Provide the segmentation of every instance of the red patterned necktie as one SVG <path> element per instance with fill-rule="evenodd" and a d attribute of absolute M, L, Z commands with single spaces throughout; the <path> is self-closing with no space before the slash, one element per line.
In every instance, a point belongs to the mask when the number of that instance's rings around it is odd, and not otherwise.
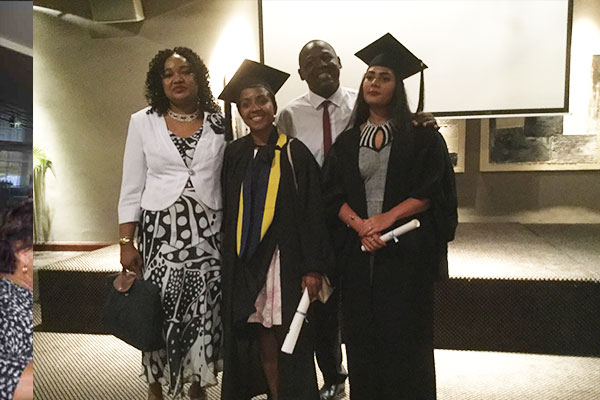
<path fill-rule="evenodd" d="M 328 100 L 326 100 L 321 103 L 323 107 L 323 115 L 322 119 L 323 127 L 323 138 L 324 152 L 324 156 L 326 156 L 331 147 L 332 142 L 331 127 L 328 106 L 332 103 Z"/>

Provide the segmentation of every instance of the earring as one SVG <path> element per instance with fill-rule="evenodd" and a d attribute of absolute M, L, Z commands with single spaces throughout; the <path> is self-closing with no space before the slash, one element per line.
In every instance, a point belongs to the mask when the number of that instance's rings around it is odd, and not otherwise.
<path fill-rule="evenodd" d="M 28 269 L 28 268 L 25 264 L 22 268 L 22 272 L 25 273 L 27 273 Z"/>

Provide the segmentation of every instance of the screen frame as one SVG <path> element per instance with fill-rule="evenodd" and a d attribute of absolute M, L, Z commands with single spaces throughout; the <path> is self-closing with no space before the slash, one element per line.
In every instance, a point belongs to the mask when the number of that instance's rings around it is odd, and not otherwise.
<path fill-rule="evenodd" d="M 526 108 L 504 109 L 475 110 L 453 111 L 436 111 L 432 113 L 436 116 L 447 117 L 487 117 L 499 115 L 519 115 L 542 114 L 565 114 L 569 112 L 570 74 L 571 48 L 573 17 L 573 0 L 568 0 L 566 43 L 564 81 L 565 82 L 563 104 L 561 107 L 549 108 Z M 264 63 L 265 58 L 264 35 L 264 25 L 263 0 L 257 0 L 258 4 L 258 26 L 259 48 L 260 62 Z"/>

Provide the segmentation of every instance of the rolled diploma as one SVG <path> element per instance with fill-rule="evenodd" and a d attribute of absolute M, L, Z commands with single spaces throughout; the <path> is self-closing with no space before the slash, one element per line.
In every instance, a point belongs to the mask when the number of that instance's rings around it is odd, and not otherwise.
<path fill-rule="evenodd" d="M 296 343 L 310 303 L 308 291 L 305 287 L 302 297 L 300 301 L 296 312 L 291 323 L 289 330 L 285 338 L 282 346 L 281 351 L 288 354 L 292 354 L 294 350 Z"/>
<path fill-rule="evenodd" d="M 392 231 L 386 233 L 379 238 L 383 241 L 388 243 L 392 238 L 400 236 L 410 231 L 420 227 L 420 222 L 416 219 L 412 219 L 412 220 L 398 227 Z M 361 246 L 361 249 L 364 253 L 365 249 L 364 246 Z"/>

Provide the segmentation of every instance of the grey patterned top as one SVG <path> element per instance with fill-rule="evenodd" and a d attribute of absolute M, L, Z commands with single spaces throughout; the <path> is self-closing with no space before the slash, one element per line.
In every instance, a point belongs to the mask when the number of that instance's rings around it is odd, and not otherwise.
<path fill-rule="evenodd" d="M 368 120 L 367 120 L 364 127 L 362 128 L 359 143 L 360 147 L 368 147 L 376 151 L 381 151 L 388 144 L 392 141 L 393 137 L 393 124 L 392 120 L 389 120 L 384 123 L 379 125 L 375 124 Z M 382 133 L 382 142 L 379 148 L 376 145 L 376 138 L 379 131 Z"/>
<path fill-rule="evenodd" d="M 368 147 L 360 147 L 359 152 L 359 170 L 365 186 L 368 217 L 381 213 L 382 209 L 387 171 L 389 157 L 391 146 L 389 143 L 378 151 L 372 149 Z"/>
<path fill-rule="evenodd" d="M 28 290 L 14 284 L 7 279 L 0 279 L 0 400 L 11 400 L 22 373 L 27 365 L 33 358 L 33 294 Z"/>

